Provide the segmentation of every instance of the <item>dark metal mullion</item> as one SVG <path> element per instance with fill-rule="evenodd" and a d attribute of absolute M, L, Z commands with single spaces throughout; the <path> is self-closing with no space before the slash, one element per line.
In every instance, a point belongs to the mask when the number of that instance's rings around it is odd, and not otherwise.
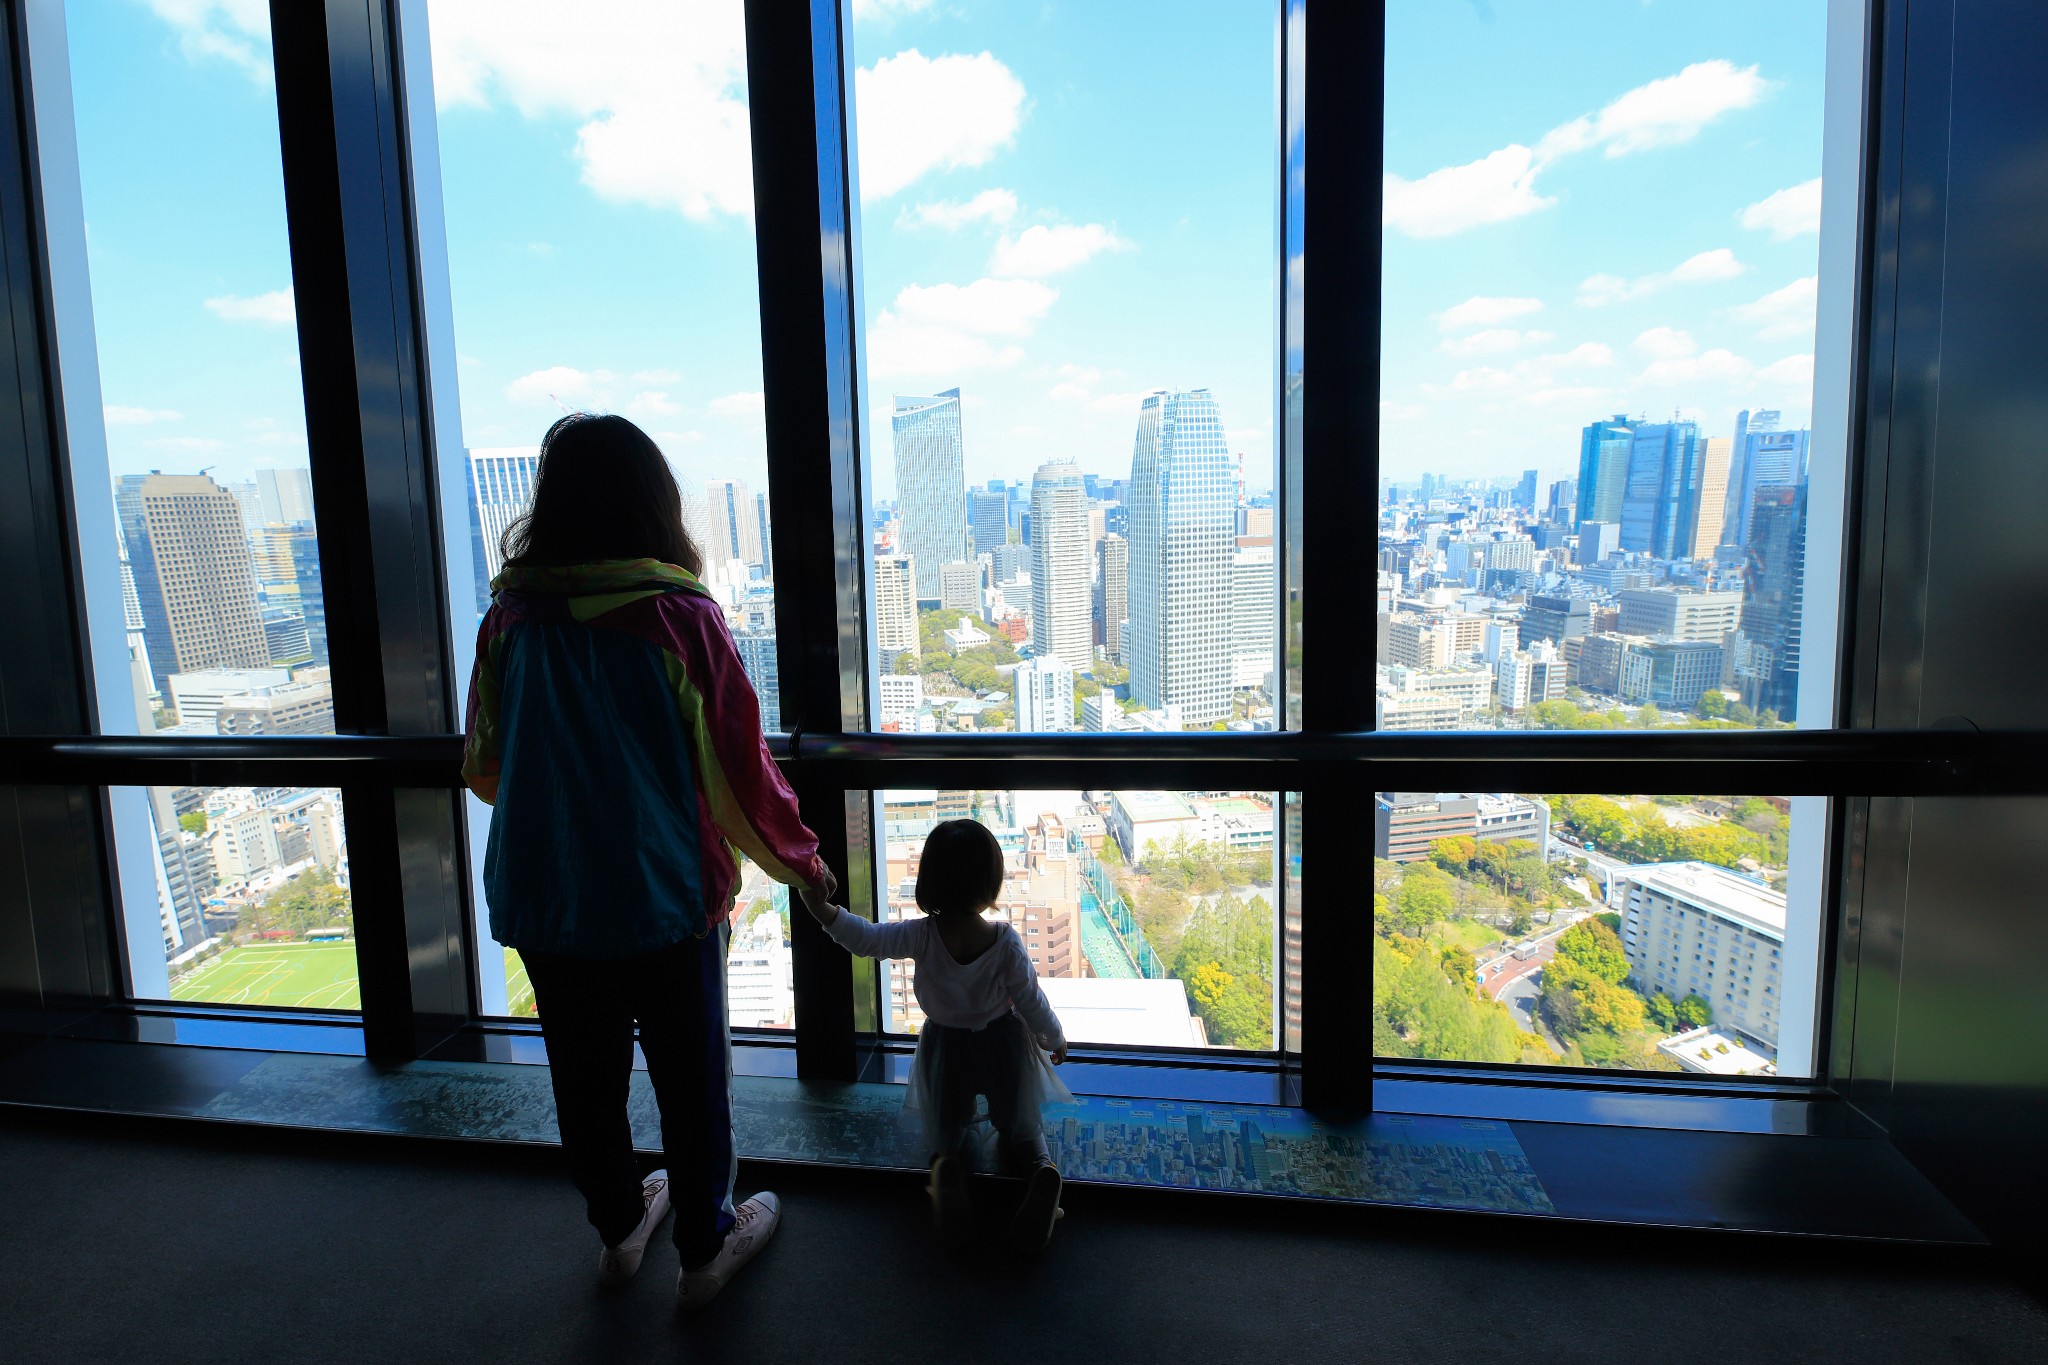
<path fill-rule="evenodd" d="M 1324 602 L 1333 608 L 1357 587 L 1360 514 L 1371 515 L 1377 502 L 1381 281 L 1381 169 L 1384 160 L 1385 0 L 1323 0 L 1306 9 L 1303 71 L 1304 151 L 1321 169 L 1306 176 L 1301 227 L 1304 265 L 1314 264 L 1316 284 L 1304 299 L 1301 410 L 1300 546 L 1302 607 Z M 1337 876 L 1372 826 L 1373 784 L 1369 767 L 1357 780 L 1303 784 L 1302 853 L 1314 853 L 1330 874 L 1318 884 L 1305 855 L 1302 918 L 1302 1103 L 1311 1108 L 1370 1108 L 1372 1041 L 1372 918 L 1352 880 Z M 1303 634 L 1301 717 L 1306 737 L 1371 729 L 1375 640 L 1369 632 L 1334 630 Z M 1305 382 L 1311 357 L 1320 379 L 1314 387 Z"/>
<path fill-rule="evenodd" d="M 443 733 L 452 727 L 435 504 L 423 412 L 418 321 L 392 33 L 383 0 L 331 0 L 315 5 L 272 0 L 271 27 L 307 430 L 333 669 L 336 729 L 373 735 Z M 449 1022 L 467 1011 L 468 991 L 463 957 L 464 880 L 453 872 L 459 847 L 453 803 L 443 796 L 396 789 L 388 782 L 343 782 L 365 1039 L 373 1057 L 414 1056 L 416 1007 Z"/>
<path fill-rule="evenodd" d="M 842 18 L 837 0 L 814 0 L 806 6 L 750 0 L 745 11 L 769 490 L 775 525 L 772 550 L 776 597 L 778 672 L 785 729 L 833 731 L 844 723 L 845 708 L 865 693 L 859 558 L 840 553 L 850 535 L 857 551 L 865 520 L 858 503 L 858 420 L 852 291 L 853 273 Z M 809 1079 L 852 1080 L 858 1069 L 854 1023 L 854 978 L 845 956 L 804 913 L 791 916 L 798 1074 Z M 825 860 L 843 880 L 848 877 L 848 795 L 835 777 L 793 766 L 791 774 L 805 821 L 817 833 Z"/>

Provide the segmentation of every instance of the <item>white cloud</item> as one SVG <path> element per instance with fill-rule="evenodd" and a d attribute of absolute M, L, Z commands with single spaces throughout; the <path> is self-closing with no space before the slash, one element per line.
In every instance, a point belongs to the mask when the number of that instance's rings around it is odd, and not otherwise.
<path fill-rule="evenodd" d="M 1595 274 L 1581 284 L 1577 300 L 1581 306 L 1598 307 L 1640 298 L 1659 292 L 1673 284 L 1723 281 L 1740 275 L 1748 269 L 1728 248 L 1719 248 L 1695 254 L 1668 271 L 1648 274 L 1631 280 L 1608 274 Z"/>
<path fill-rule="evenodd" d="M 908 286 L 898 293 L 891 307 L 881 310 L 868 334 L 869 368 L 878 376 L 926 375 L 1013 366 L 1023 359 L 1023 348 L 994 339 L 1026 336 L 1059 296 L 1053 288 L 1032 280 L 999 280 L 982 278 L 969 285 Z"/>
<path fill-rule="evenodd" d="M 1775 192 L 1741 210 L 1739 217 L 1743 228 L 1769 231 L 1775 240 L 1786 240 L 1800 235 L 1818 232 L 1822 199 L 1822 179 L 1816 178 Z"/>
<path fill-rule="evenodd" d="M 566 117 L 579 121 L 574 152 L 585 184 L 602 198 L 675 210 L 692 219 L 751 214 L 752 180 L 745 89 L 744 33 L 741 6 L 704 0 L 618 0 L 577 6 L 571 23 L 557 0 L 435 0 L 432 22 L 433 72 L 438 105 L 444 109 L 488 108 L 502 101 L 530 119 Z"/>
<path fill-rule="evenodd" d="M 183 414 L 175 410 L 113 404 L 105 404 L 103 408 L 103 419 L 107 426 L 135 426 L 182 420 Z"/>
<path fill-rule="evenodd" d="M 1379 407 L 1380 420 L 1384 422 L 1411 421 L 1425 415 L 1426 409 L 1420 405 L 1399 403 L 1391 400 L 1381 400 Z"/>
<path fill-rule="evenodd" d="M 1053 386 L 1048 392 L 1048 397 L 1053 401 L 1067 403 L 1078 403 L 1087 401 L 1090 391 L 1084 384 L 1070 381 L 1064 381 Z"/>
<path fill-rule="evenodd" d="M 898 226 L 933 227 L 951 231 L 978 222 L 1005 225 L 1017 214 L 1018 202 L 1014 193 L 1004 188 L 991 188 L 963 201 L 946 200 L 919 203 L 902 211 L 898 219 Z"/>
<path fill-rule="evenodd" d="M 1638 377 L 1638 384 L 1654 387 L 1692 387 L 1712 383 L 1739 384 L 1748 381 L 1755 373 L 1755 367 L 1749 362 L 1721 347 L 1696 354 L 1671 356 L 1653 361 Z"/>
<path fill-rule="evenodd" d="M 1449 332 L 1474 327 L 1493 327 L 1541 310 L 1544 306 L 1539 299 L 1522 297 L 1474 296 L 1436 315 L 1440 332 Z"/>
<path fill-rule="evenodd" d="M 983 165 L 1014 137 L 1022 116 L 1026 88 L 1005 65 L 987 51 L 973 56 L 954 54 L 929 59 L 913 48 L 855 70 L 855 92 L 859 137 L 859 174 L 863 202 L 888 198 L 933 170 Z"/>
<path fill-rule="evenodd" d="M 1092 400 L 1087 405 L 1090 410 L 1104 412 L 1125 413 L 1135 419 L 1141 404 L 1151 391 L 1134 391 L 1106 394 Z"/>
<path fill-rule="evenodd" d="M 1456 372 L 1448 384 L 1423 384 L 1425 395 L 1451 395 L 1493 406 L 1540 407 L 1593 404 L 1605 396 L 1606 389 L 1584 382 L 1583 371 L 1606 368 L 1613 364 L 1613 351 L 1602 343 L 1587 342 L 1565 351 L 1529 357 L 1514 363 L 1511 367 L 1481 366 Z"/>
<path fill-rule="evenodd" d="M 1533 186 L 1537 168 L 1532 150 L 1516 143 L 1464 165 L 1443 168 L 1411 181 L 1389 171 L 1383 178 L 1383 224 L 1414 238 L 1430 238 L 1453 234 L 1476 226 L 1508 220 L 1548 207 L 1556 201 L 1538 194 Z"/>
<path fill-rule="evenodd" d="M 1693 337 L 1685 331 L 1666 327 L 1658 327 L 1644 331 L 1635 339 L 1634 346 L 1637 351 L 1656 359 L 1667 359 L 1688 357 L 1697 353 L 1698 347 Z"/>
<path fill-rule="evenodd" d="M 1544 331 L 1522 331 L 1506 328 L 1490 328 L 1459 338 L 1448 338 L 1439 344 L 1439 350 L 1455 357 L 1465 358 L 1504 353 L 1519 349 L 1526 345 L 1539 344 L 1554 340 L 1554 334 Z"/>
<path fill-rule="evenodd" d="M 1058 366 L 1053 372 L 1062 378 L 1086 385 L 1092 385 L 1100 382 L 1104 375 L 1102 370 L 1093 366 L 1085 366 L 1070 362 Z"/>
<path fill-rule="evenodd" d="M 526 374 L 514 380 L 505 387 L 506 396 L 516 402 L 534 406 L 553 406 L 567 408 L 593 399 L 615 378 L 608 370 L 586 371 L 568 366 L 554 366 Z"/>
<path fill-rule="evenodd" d="M 1594 114 L 1575 119 L 1547 133 L 1538 146 L 1538 155 L 1544 163 L 1587 148 L 1601 147 L 1608 159 L 1692 140 L 1710 123 L 1727 113 L 1754 106 L 1768 94 L 1774 84 L 1761 76 L 1756 65 L 1738 69 L 1727 60 L 1715 59 L 1689 65 L 1675 75 L 1655 80 L 1624 93 Z"/>
<path fill-rule="evenodd" d="M 1689 141 L 1722 115 L 1757 104 L 1773 87 L 1753 66 L 1738 69 L 1723 59 L 1691 64 L 1677 73 L 1629 90 L 1594 113 L 1575 118 L 1543 135 L 1534 148 L 1514 142 L 1472 162 L 1438 169 L 1412 181 L 1389 171 L 1383 181 L 1383 224 L 1414 238 L 1438 237 L 1524 216 L 1551 206 L 1557 200 L 1538 191 L 1536 177 L 1561 158 L 1598 147 L 1610 158 Z"/>
<path fill-rule="evenodd" d="M 765 413 L 765 394 L 757 390 L 729 394 L 712 400 L 707 406 L 710 412 L 723 416 L 744 416 L 759 415 Z"/>
<path fill-rule="evenodd" d="M 1813 385 L 1814 357 L 1811 353 L 1785 357 L 1756 371 L 1755 381 L 1761 385 L 1792 390 L 1809 396 Z"/>
<path fill-rule="evenodd" d="M 291 325 L 295 320 L 294 294 L 291 288 L 251 296 L 221 296 L 205 299 L 204 307 L 222 320 L 232 322 L 251 322 L 264 325 Z"/>
<path fill-rule="evenodd" d="M 1769 340 L 1811 337 L 1814 330 L 1817 305 L 1817 276 L 1806 276 L 1750 302 L 1727 309 L 1728 315 L 1737 321 L 1755 326 L 1759 337 Z"/>
<path fill-rule="evenodd" d="M 275 76 L 271 57 L 268 6 L 265 0 L 144 0 L 150 10 L 177 31 L 182 54 L 195 63 L 208 59 L 225 60 L 258 85 L 272 85 Z"/>
<path fill-rule="evenodd" d="M 628 416 L 641 420 L 678 414 L 684 409 L 664 391 L 651 390 L 638 393 L 626 403 L 624 410 Z"/>
<path fill-rule="evenodd" d="M 1083 225 L 1033 225 L 1015 237 L 1005 234 L 993 249 L 989 269 L 992 275 L 1003 278 L 1041 278 L 1078 266 L 1100 252 L 1128 250 L 1133 245 L 1102 224 L 1094 223 Z"/>
<path fill-rule="evenodd" d="M 219 450 L 225 448 L 225 443 L 219 439 L 202 437 L 161 437 L 148 440 L 143 444 L 152 448 L 198 452 Z"/>
<path fill-rule="evenodd" d="M 628 377 L 634 382 L 651 386 L 669 386 L 680 382 L 683 376 L 676 370 L 664 368 L 656 368 L 632 372 Z"/>
<path fill-rule="evenodd" d="M 853 0 L 852 13 L 855 21 L 888 20 L 902 14 L 922 12 L 930 8 L 933 0 Z"/>

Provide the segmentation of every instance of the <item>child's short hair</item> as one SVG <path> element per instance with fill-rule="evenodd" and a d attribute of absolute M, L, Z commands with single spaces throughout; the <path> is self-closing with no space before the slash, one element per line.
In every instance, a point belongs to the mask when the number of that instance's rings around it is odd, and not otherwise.
<path fill-rule="evenodd" d="M 915 899 L 920 909 L 929 914 L 974 910 L 993 904 L 1000 898 L 1005 871 L 1003 850 L 992 833 L 980 822 L 969 819 L 954 819 L 939 823 L 927 838 L 922 854 L 915 887 Z"/>

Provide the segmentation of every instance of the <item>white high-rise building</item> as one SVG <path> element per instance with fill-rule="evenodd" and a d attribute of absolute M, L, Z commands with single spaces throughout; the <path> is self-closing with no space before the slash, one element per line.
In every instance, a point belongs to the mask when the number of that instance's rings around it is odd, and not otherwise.
<path fill-rule="evenodd" d="M 538 447 L 511 447 L 507 448 L 472 448 L 468 450 L 468 473 L 474 516 L 472 524 L 481 568 L 480 594 L 502 568 L 501 541 L 506 528 L 530 507 L 539 460 Z"/>
<path fill-rule="evenodd" d="M 1237 547 L 1232 554 L 1231 637 L 1232 688 L 1239 689 L 1265 689 L 1275 666 L 1277 651 L 1277 588 L 1273 547 L 1268 544 Z"/>
<path fill-rule="evenodd" d="M 1086 497 L 1079 468 L 1071 463 L 1045 463 L 1035 472 L 1032 489 L 1031 643 L 1038 657 L 1056 656 L 1075 669 L 1086 669 L 1092 661 L 1092 567 L 1090 562 Z"/>
<path fill-rule="evenodd" d="M 753 902 L 757 906 L 769 906 L 756 913 L 733 937 L 729 945 L 726 972 L 729 1024 L 733 1027 L 788 1027 L 793 1021 L 794 1005 L 790 948 L 783 942 L 781 916 L 769 900 Z"/>
<path fill-rule="evenodd" d="M 707 561 L 738 561 L 748 565 L 765 564 L 760 525 L 761 505 L 743 482 L 731 479 L 708 480 L 705 489 L 709 543 L 699 547 Z"/>
<path fill-rule="evenodd" d="M 1638 989 L 1645 995 L 1661 992 L 1674 1001 L 1695 993 L 1707 1001 L 1715 1028 L 1733 1031 L 1775 1050 L 1784 1002 L 1783 954 L 1786 919 L 1785 894 L 1719 867 L 1697 862 L 1639 865 L 1617 873 L 1610 902 L 1621 912 L 1624 949 Z"/>
<path fill-rule="evenodd" d="M 1060 732 L 1075 730 L 1075 669 L 1058 655 L 1028 659 L 1015 670 L 1016 729 L 1020 732 Z"/>
<path fill-rule="evenodd" d="M 915 598 L 937 600 L 941 595 L 943 565 L 970 561 L 964 478 L 960 391 L 956 388 L 932 396 L 896 396 L 892 424 L 898 515 L 902 525 L 901 548 L 915 566 Z"/>
<path fill-rule="evenodd" d="M 265 523 L 283 523 L 312 522 L 315 516 L 309 468 L 268 468 L 256 470 L 256 485 L 258 501 Z"/>
<path fill-rule="evenodd" d="M 1095 582 L 1097 625 L 1106 658 L 1119 662 L 1122 656 L 1121 637 L 1123 625 L 1128 615 L 1129 544 L 1124 536 L 1107 532 L 1096 547 L 1097 569 Z"/>
<path fill-rule="evenodd" d="M 1230 612 L 1235 521 L 1235 485 L 1218 404 L 1207 389 L 1154 393 L 1142 400 L 1135 442 L 1129 500 L 1129 639 L 1123 643 L 1134 696 L 1148 710 L 1177 705 L 1186 725 L 1205 726 L 1229 716 L 1232 674 Z"/>
<path fill-rule="evenodd" d="M 908 720 L 916 716 L 924 701 L 922 675 L 884 673 L 878 679 L 879 720 L 885 724 Z"/>
<path fill-rule="evenodd" d="M 906 653 L 915 658 L 920 653 L 918 619 L 915 598 L 915 568 L 911 558 L 899 555 L 885 555 L 876 557 L 874 568 L 876 628 L 880 670 L 884 673 L 893 671 L 897 658 Z"/>

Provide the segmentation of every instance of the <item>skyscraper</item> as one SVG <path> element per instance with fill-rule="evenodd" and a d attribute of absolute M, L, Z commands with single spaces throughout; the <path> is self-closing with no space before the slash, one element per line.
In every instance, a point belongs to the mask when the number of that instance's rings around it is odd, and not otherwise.
<path fill-rule="evenodd" d="M 969 492 L 969 520 L 972 536 L 972 547 L 975 555 L 988 554 L 1007 542 L 1009 525 L 1009 502 L 1007 493 L 1001 490 L 975 489 Z"/>
<path fill-rule="evenodd" d="M 158 689 L 165 688 L 172 674 L 213 668 L 266 667 L 270 661 L 240 507 L 232 493 L 205 475 L 122 476 L 117 482 L 116 507 L 135 582 L 147 654 Z"/>
<path fill-rule="evenodd" d="M 1772 709 L 1782 720 L 1795 720 L 1799 682 L 1803 593 L 1806 491 L 1803 486 L 1775 485 L 1759 489 L 1751 515 L 1751 528 L 1747 542 L 1741 636 L 1744 646 L 1738 653 L 1738 678 L 1746 704 L 1759 713 Z"/>
<path fill-rule="evenodd" d="M 773 547 L 772 524 L 768 495 L 764 492 L 755 494 L 754 518 L 756 523 L 760 557 L 758 561 L 772 578 L 773 572 Z"/>
<path fill-rule="evenodd" d="M 1142 400 L 1134 447 L 1130 499 L 1129 641 L 1124 642 L 1134 696 L 1149 710 L 1178 705 L 1184 724 L 1205 725 L 1228 717 L 1230 697 L 1229 610 L 1235 491 L 1218 405 L 1208 389 L 1154 393 Z"/>
<path fill-rule="evenodd" d="M 759 703 L 763 732 L 776 732 L 782 728 L 779 706 L 779 678 L 775 631 L 771 621 L 764 629 L 741 629 L 733 632 L 732 637 L 745 674 L 755 690 Z"/>
<path fill-rule="evenodd" d="M 1087 511 L 1080 472 L 1074 464 L 1053 462 L 1042 465 L 1034 475 L 1032 490 L 1032 648 L 1037 657 L 1056 656 L 1078 671 L 1092 663 L 1091 596 L 1091 566 L 1089 562 Z"/>
<path fill-rule="evenodd" d="M 1128 615 L 1129 543 L 1123 536 L 1110 532 L 1097 544 L 1097 564 L 1094 587 L 1097 634 L 1108 658 L 1121 662 L 1123 658 L 1121 628 Z"/>
<path fill-rule="evenodd" d="M 877 644 L 881 673 L 893 671 L 897 658 L 906 653 L 914 658 L 920 654 L 919 627 L 914 590 L 915 571 L 911 558 L 898 555 L 885 555 L 876 557 L 874 568 Z"/>
<path fill-rule="evenodd" d="M 1691 547 L 1687 513 L 1696 513 L 1697 505 L 1686 496 L 1699 455 L 1700 440 L 1696 422 L 1675 421 L 1667 423 L 1640 423 L 1635 428 L 1630 448 L 1620 519 L 1622 549 L 1670 560 Z"/>
<path fill-rule="evenodd" d="M 1538 470 L 1530 469 L 1523 472 L 1515 493 L 1515 502 L 1517 506 L 1533 510 L 1536 504 L 1538 479 Z"/>
<path fill-rule="evenodd" d="M 701 548 L 707 560 L 724 561 L 736 560 L 751 566 L 765 563 L 760 532 L 760 505 L 745 483 L 731 479 L 708 480 L 704 488 L 711 542 Z"/>
<path fill-rule="evenodd" d="M 469 486 L 473 507 L 473 549 L 478 557 L 477 588 L 479 613 L 489 606 L 489 582 L 503 567 L 501 548 L 504 531 L 530 506 L 539 459 L 538 447 L 511 447 L 507 448 L 472 448 L 467 451 Z"/>
<path fill-rule="evenodd" d="M 1745 439 L 1741 519 L 1731 544 L 1746 547 L 1752 534 L 1752 521 L 1762 490 L 1803 485 L 1806 479 L 1810 432 L 1804 429 L 1788 431 L 1777 430 L 1774 419 L 1770 428 L 1759 430 L 1753 419 Z"/>
<path fill-rule="evenodd" d="M 1232 553 L 1231 630 L 1232 688 L 1266 688 L 1277 658 L 1277 591 L 1274 550 L 1270 543 L 1237 546 Z"/>
<path fill-rule="evenodd" d="M 1019 665 L 1013 676 L 1016 702 L 1016 729 L 1021 732 L 1048 732 L 1069 731 L 1075 728 L 1074 695 L 1076 670 L 1060 656 L 1033 657 Z"/>
<path fill-rule="evenodd" d="M 963 463 L 960 391 L 956 388 L 931 396 L 896 396 L 892 424 L 898 511 L 902 526 L 901 550 L 915 563 L 915 598 L 936 599 L 941 595 L 941 565 L 969 560 Z"/>
<path fill-rule="evenodd" d="M 270 523 L 312 522 L 315 518 L 309 470 L 304 468 L 267 468 L 257 470 L 255 482 L 263 521 Z"/>
<path fill-rule="evenodd" d="M 1593 520 L 1620 524 L 1630 452 L 1633 440 L 1633 426 L 1624 414 L 1618 414 L 1610 421 L 1597 421 L 1584 428 L 1576 493 L 1577 501 L 1575 523 Z"/>
<path fill-rule="evenodd" d="M 1712 438 L 1704 442 L 1702 455 L 1698 465 L 1698 485 L 1695 498 L 1696 512 L 1690 552 L 1692 558 L 1710 558 L 1721 541 L 1725 510 L 1727 486 L 1733 443 L 1729 438 Z"/>

